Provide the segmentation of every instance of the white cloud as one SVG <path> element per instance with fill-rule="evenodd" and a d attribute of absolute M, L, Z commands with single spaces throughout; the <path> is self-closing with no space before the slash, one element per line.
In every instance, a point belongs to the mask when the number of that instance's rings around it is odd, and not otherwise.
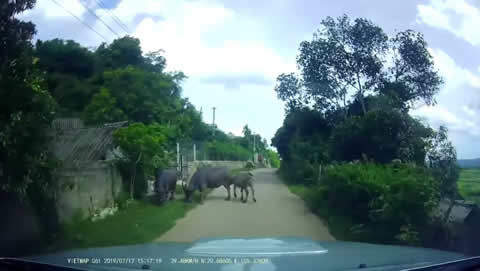
<path fill-rule="evenodd" d="M 44 15 L 50 19 L 67 18 L 71 17 L 72 15 L 65 11 L 61 6 L 62 6 L 69 11 L 80 18 L 86 10 L 83 5 L 82 5 L 76 0 L 70 0 L 56 1 L 60 4 L 58 6 L 54 1 L 48 0 L 38 0 L 35 9 L 27 10 L 23 13 L 23 16 L 29 16 L 33 14 L 37 11 L 41 10 Z"/>
<path fill-rule="evenodd" d="M 480 24 L 480 10 L 474 6 L 471 5 L 464 0 L 431 0 L 429 4 L 426 5 L 422 4 L 417 5 L 417 20 L 431 26 L 449 31 L 450 32 L 458 37 L 463 39 L 475 46 L 480 45 L 480 35 L 478 35 L 478 27 Z M 454 20 L 460 23 L 453 25 Z"/>
<path fill-rule="evenodd" d="M 446 53 L 440 49 L 435 49 L 429 48 L 428 50 L 433 57 L 435 65 L 438 68 L 441 75 L 446 81 L 445 91 L 449 91 L 458 88 L 463 85 L 469 85 L 476 88 L 480 88 L 480 74 L 475 74 L 469 70 L 465 68 L 458 66 L 453 58 Z"/>
<path fill-rule="evenodd" d="M 247 25 L 252 26 L 252 21 L 240 18 L 232 11 L 219 4 L 199 1 L 194 2 L 180 1 L 160 1 L 164 4 L 170 2 L 168 12 L 161 13 L 162 20 L 157 20 L 147 17 L 142 20 L 136 27 L 133 35 L 140 38 L 143 51 L 149 51 L 164 49 L 169 70 L 182 70 L 190 77 L 184 85 L 184 94 L 198 107 L 204 107 L 204 121 L 211 122 L 211 110 L 213 106 L 217 107 L 216 122 L 219 128 L 241 136 L 242 127 L 246 124 L 268 140 L 272 138 L 277 128 L 281 126 L 283 117 L 283 104 L 277 100 L 274 91 L 274 80 L 279 73 L 295 70 L 294 59 L 289 63 L 282 57 L 276 54 L 274 50 L 266 45 L 264 40 L 258 38 L 257 30 L 254 26 L 248 28 L 247 34 L 243 33 L 241 38 L 225 38 L 213 43 L 211 37 L 223 37 L 237 25 Z M 205 79 L 212 78 L 222 79 L 218 76 L 239 82 L 238 91 L 233 91 L 225 88 L 230 84 Z M 250 84 L 254 78 L 265 78 L 261 84 Z M 120 15 L 124 11 L 114 11 Z"/>
<path fill-rule="evenodd" d="M 434 49 L 428 48 L 433 57 L 435 65 L 439 70 L 440 75 L 444 78 L 445 83 L 437 97 L 439 105 L 431 107 L 425 106 L 412 111 L 413 115 L 425 117 L 432 126 L 446 125 L 453 133 L 463 133 L 472 136 L 480 136 L 480 120 L 476 115 L 475 108 L 469 105 L 480 98 L 480 75 L 458 65 L 453 58 L 440 49 Z M 455 145 L 461 145 L 461 136 L 451 140 L 458 140 Z"/>
<path fill-rule="evenodd" d="M 412 112 L 412 115 L 417 116 L 425 117 L 428 121 L 433 127 L 437 127 L 441 125 L 445 125 L 448 129 L 454 132 L 460 132 L 469 134 L 475 136 L 480 136 L 480 124 L 476 123 L 472 120 L 461 118 L 454 114 L 444 107 L 440 106 L 424 106 Z"/>
<path fill-rule="evenodd" d="M 199 18 L 184 16 L 166 18 L 156 22 L 149 18 L 145 18 L 136 28 L 134 33 L 142 42 L 142 48 L 147 51 L 157 50 L 161 48 L 165 50 L 169 68 L 174 70 L 179 69 L 190 75 L 207 76 L 221 72 L 223 74 L 246 73 L 260 73 L 270 79 L 274 78 L 281 72 L 293 69 L 282 58 L 277 55 L 261 41 L 253 40 L 225 40 L 222 45 L 210 46 L 203 38 L 202 34 L 221 28 L 227 23 L 233 23 L 233 13 L 214 6 L 210 11 L 207 7 L 197 7 L 199 11 L 191 13 L 203 13 L 210 17 L 210 22 L 198 23 Z"/>
<path fill-rule="evenodd" d="M 470 116 L 475 116 L 476 114 L 475 110 L 474 110 L 467 106 L 462 106 L 462 110 Z"/>
<path fill-rule="evenodd" d="M 451 26 L 450 27 L 449 19 L 447 15 L 439 11 L 433 7 L 428 5 L 418 5 L 417 7 L 418 11 L 418 15 L 419 15 L 421 20 L 427 24 L 431 26 L 442 28 L 448 30 L 450 30 Z"/>

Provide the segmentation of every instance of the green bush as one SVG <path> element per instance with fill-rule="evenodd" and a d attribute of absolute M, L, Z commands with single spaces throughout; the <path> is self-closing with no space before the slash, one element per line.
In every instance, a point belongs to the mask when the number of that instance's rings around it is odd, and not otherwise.
<path fill-rule="evenodd" d="M 121 191 L 115 198 L 115 203 L 118 207 L 120 209 L 124 209 L 127 207 L 127 203 L 130 198 L 129 194 L 125 191 Z"/>
<path fill-rule="evenodd" d="M 426 139 L 430 136 L 432 131 L 407 114 L 393 111 L 389 112 L 379 111 L 371 111 L 362 116 L 356 116 L 349 118 L 342 123 L 335 127 L 330 139 L 331 143 L 331 156 L 338 161 L 350 161 L 362 159 L 363 154 L 379 163 L 388 163 L 395 159 L 400 159 L 403 161 L 415 162 L 419 165 L 423 165 L 425 160 Z"/>
<path fill-rule="evenodd" d="M 335 210 L 335 214 L 349 218 L 357 229 L 368 228 L 373 234 L 377 240 L 367 240 L 379 242 L 395 242 L 413 245 L 418 242 L 418 234 L 431 222 L 431 214 L 438 201 L 438 185 L 425 170 L 408 164 L 392 165 L 381 165 L 369 163 L 361 164 L 344 164 L 334 166 L 325 170 L 320 184 L 311 187 L 305 196 L 305 200 L 312 210 L 325 213 L 325 210 Z"/>
<path fill-rule="evenodd" d="M 254 169 L 255 167 L 256 166 L 252 163 L 254 162 L 248 161 L 245 166 L 246 169 Z"/>
<path fill-rule="evenodd" d="M 234 143 L 222 142 L 208 142 L 207 145 L 207 153 L 210 160 L 224 160 L 239 161 L 243 161 L 248 160 L 251 156 L 251 152 L 245 148 L 240 145 Z"/>

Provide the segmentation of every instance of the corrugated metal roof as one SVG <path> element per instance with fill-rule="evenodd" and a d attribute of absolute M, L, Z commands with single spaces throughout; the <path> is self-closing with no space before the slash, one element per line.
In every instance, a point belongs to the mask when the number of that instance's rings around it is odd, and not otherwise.
<path fill-rule="evenodd" d="M 448 219 L 451 222 L 457 222 L 462 223 L 472 210 L 472 208 L 464 205 L 457 202 L 455 202 L 454 206 L 453 206 Z M 438 209 L 439 215 L 441 215 L 445 214 L 449 207 L 450 203 L 447 201 L 441 201 L 439 204 Z"/>

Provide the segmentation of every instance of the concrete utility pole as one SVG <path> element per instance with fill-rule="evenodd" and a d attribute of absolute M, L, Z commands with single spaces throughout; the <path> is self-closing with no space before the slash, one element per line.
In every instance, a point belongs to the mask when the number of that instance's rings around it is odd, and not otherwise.
<path fill-rule="evenodd" d="M 215 113 L 216 107 L 211 108 L 213 109 L 213 122 L 212 126 L 213 130 L 213 136 L 215 136 Z"/>
<path fill-rule="evenodd" d="M 256 151 L 255 146 L 256 148 L 255 144 L 256 146 L 255 142 L 256 143 L 255 139 L 255 135 L 253 133 L 253 159 L 254 161 L 252 162 L 256 163 L 257 162 L 256 159 L 256 153 L 255 153 Z"/>
<path fill-rule="evenodd" d="M 196 161 L 196 144 L 193 144 L 193 161 Z"/>
<path fill-rule="evenodd" d="M 176 152 L 177 150 L 177 172 L 180 172 L 181 168 L 180 167 L 180 145 L 177 141 L 177 145 L 176 148 L 177 146 Z"/>

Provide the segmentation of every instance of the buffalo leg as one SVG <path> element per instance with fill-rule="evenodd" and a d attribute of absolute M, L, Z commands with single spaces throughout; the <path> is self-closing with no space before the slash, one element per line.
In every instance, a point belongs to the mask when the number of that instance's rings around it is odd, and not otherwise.
<path fill-rule="evenodd" d="M 248 185 L 250 186 L 252 193 L 252 198 L 255 203 L 256 201 L 254 189 L 252 184 Z"/>
<path fill-rule="evenodd" d="M 227 194 L 228 194 L 227 198 L 224 200 L 228 200 L 227 201 L 231 199 L 230 185 L 224 185 L 224 186 L 227 190 Z"/>
<path fill-rule="evenodd" d="M 234 198 L 238 198 L 237 197 L 236 191 L 237 187 L 235 184 L 233 187 Z"/>
<path fill-rule="evenodd" d="M 203 202 L 203 192 L 204 190 L 202 186 L 199 187 L 200 200 L 200 204 L 204 203 Z"/>
<path fill-rule="evenodd" d="M 175 198 L 175 190 L 173 191 L 171 191 L 171 195 L 170 200 L 174 200 Z"/>
<path fill-rule="evenodd" d="M 244 197 L 244 188 L 243 187 L 239 188 L 241 189 L 240 193 L 241 191 L 241 196 L 240 200 L 243 201 Z"/>
<path fill-rule="evenodd" d="M 248 199 L 249 191 L 248 192 L 248 187 L 246 187 L 244 188 L 245 192 L 245 198 L 243 202 L 243 203 L 247 203 Z"/>

